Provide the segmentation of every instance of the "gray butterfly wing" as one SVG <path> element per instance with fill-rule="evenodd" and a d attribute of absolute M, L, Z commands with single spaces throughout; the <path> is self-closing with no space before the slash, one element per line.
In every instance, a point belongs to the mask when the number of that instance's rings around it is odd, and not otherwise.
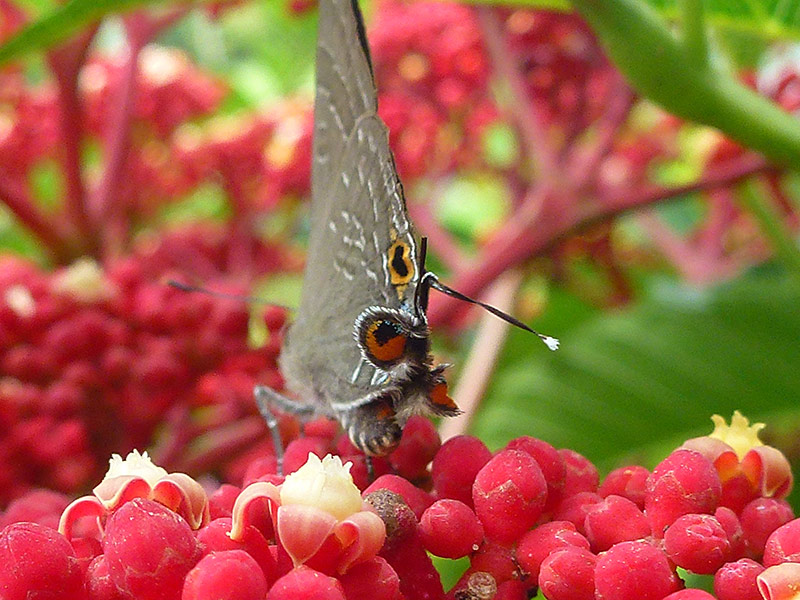
<path fill-rule="evenodd" d="M 319 192 L 328 186 L 338 164 L 338 160 L 359 116 L 377 113 L 377 95 L 370 56 L 363 21 L 356 0 L 324 0 L 319 3 L 319 19 L 316 64 L 316 87 L 312 174 L 312 197 L 315 204 L 320 202 Z"/>
<path fill-rule="evenodd" d="M 376 94 L 358 6 L 348 0 L 326 0 L 320 3 L 320 26 L 317 69 L 318 89 L 315 107 L 315 133 L 312 187 L 311 230 L 301 303 L 282 349 L 281 367 L 289 388 L 306 401 L 328 404 L 355 400 L 380 383 L 380 374 L 363 362 L 354 337 L 354 320 L 367 306 L 410 308 L 417 280 L 416 238 L 407 214 L 403 192 L 388 143 L 388 129 L 376 114 Z"/>

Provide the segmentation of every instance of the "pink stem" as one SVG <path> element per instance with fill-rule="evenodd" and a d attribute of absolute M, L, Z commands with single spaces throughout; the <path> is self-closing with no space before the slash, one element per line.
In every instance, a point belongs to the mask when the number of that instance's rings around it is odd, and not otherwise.
<path fill-rule="evenodd" d="M 537 111 L 528 94 L 515 57 L 515 53 L 508 48 L 503 36 L 502 25 L 494 9 L 478 7 L 476 10 L 493 68 L 508 84 L 512 97 L 510 106 L 523 138 L 527 154 L 532 160 L 541 179 L 552 178 L 559 172 L 557 154 L 548 135 L 544 117 Z"/>
<path fill-rule="evenodd" d="M 13 181 L 0 177 L 0 201 L 15 215 L 17 219 L 37 237 L 58 260 L 69 260 L 69 250 L 64 238 L 64 232 L 59 228 L 57 220 L 46 218 L 31 201 L 23 189 Z"/>
<path fill-rule="evenodd" d="M 91 30 L 51 51 L 47 56 L 58 85 L 59 123 L 64 151 L 63 158 L 63 166 L 66 184 L 66 193 L 65 210 L 71 225 L 76 228 L 83 241 L 87 243 L 91 252 L 94 245 L 91 221 L 86 209 L 86 196 L 81 165 L 84 122 L 82 105 L 78 90 L 79 71 L 84 62 L 89 47 L 97 28 Z"/>
<path fill-rule="evenodd" d="M 508 268 L 543 252 L 557 241 L 578 230 L 628 211 L 693 192 L 726 186 L 752 175 L 775 169 L 759 156 L 750 153 L 719 167 L 693 184 L 671 188 L 651 186 L 636 190 L 624 190 L 616 194 L 600 194 L 597 202 L 585 206 L 582 211 L 573 210 L 573 204 L 545 186 L 534 188 L 520 211 L 497 233 L 486 247 L 479 262 L 461 270 L 455 277 L 452 286 L 468 296 L 478 295 L 487 285 Z M 451 323 L 463 307 L 461 301 L 447 296 L 437 295 L 432 297 L 428 317 L 431 327 Z"/>

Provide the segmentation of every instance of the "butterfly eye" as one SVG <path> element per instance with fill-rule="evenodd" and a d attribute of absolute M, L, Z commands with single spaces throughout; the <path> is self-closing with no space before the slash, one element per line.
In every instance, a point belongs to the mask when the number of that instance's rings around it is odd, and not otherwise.
<path fill-rule="evenodd" d="M 379 369 L 390 371 L 403 363 L 413 363 L 418 364 L 425 360 L 428 350 L 428 331 L 424 323 L 420 323 L 412 316 L 401 311 L 377 307 L 370 307 L 359 316 L 355 324 L 356 338 L 365 359 Z"/>
<path fill-rule="evenodd" d="M 405 353 L 408 337 L 397 322 L 384 319 L 376 319 L 367 324 L 361 340 L 363 348 L 369 360 L 378 366 L 390 366 L 402 359 Z"/>

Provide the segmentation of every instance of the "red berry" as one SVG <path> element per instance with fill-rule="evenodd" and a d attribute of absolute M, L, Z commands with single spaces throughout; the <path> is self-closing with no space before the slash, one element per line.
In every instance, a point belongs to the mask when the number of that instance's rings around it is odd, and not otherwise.
<path fill-rule="evenodd" d="M 383 489 L 388 490 L 400 495 L 414 512 L 415 516 L 419 519 L 427 508 L 433 503 L 433 499 L 431 495 L 417 487 L 407 480 L 396 475 L 387 474 L 379 477 L 363 491 L 365 495 L 375 491 Z"/>
<path fill-rule="evenodd" d="M 242 550 L 225 550 L 211 553 L 202 558 L 186 577 L 180 600 L 263 600 L 267 592 L 267 583 L 260 567 L 250 555 Z"/>
<path fill-rule="evenodd" d="M 302 565 L 293 569 L 276 581 L 267 594 L 266 600 L 296 600 L 303 598 L 318 600 L 345 600 L 344 592 L 341 584 L 335 579 Z"/>
<path fill-rule="evenodd" d="M 88 567 L 86 575 L 86 586 L 90 600 L 135 600 L 133 596 L 119 589 L 112 579 L 108 570 L 108 564 L 105 556 L 99 555 L 92 561 Z"/>
<path fill-rule="evenodd" d="M 557 551 L 546 558 L 542 563 L 538 579 L 538 583 L 541 591 L 548 600 L 594 600 L 595 594 L 594 575 L 597 557 L 585 548 L 569 547 Z"/>
<path fill-rule="evenodd" d="M 712 574 L 723 565 L 730 551 L 730 544 L 723 528 L 717 519 L 711 515 L 689 514 L 679 517 L 666 531 L 664 537 L 664 544 L 667 555 L 677 565 L 689 571 L 699 574 Z"/>
<path fill-rule="evenodd" d="M 711 594 L 703 590 L 697 589 L 683 589 L 665 596 L 663 600 L 717 600 Z"/>
<path fill-rule="evenodd" d="M 108 519 L 104 540 L 104 551 L 112 581 L 120 588 L 132 594 L 139 600 L 161 600 L 179 598 L 184 578 L 200 559 L 200 550 L 190 527 L 180 516 L 156 502 L 141 498 L 136 498 L 124 504 Z"/>
<path fill-rule="evenodd" d="M 437 556 L 454 559 L 463 557 L 477 550 L 483 539 L 484 534 L 483 529 L 474 512 L 468 506 L 456 500 L 443 499 L 435 502 L 425 510 L 420 520 L 420 537 L 427 550 Z"/>
<path fill-rule="evenodd" d="M 590 546 L 589 542 L 582 534 L 578 533 L 573 523 L 566 521 L 553 521 L 541 525 L 523 535 L 516 548 L 516 560 L 522 569 L 528 573 L 533 581 L 537 581 L 541 563 L 546 557 L 560 549 L 571 547 L 576 547 L 589 550 Z"/>
<path fill-rule="evenodd" d="M 528 453 L 537 461 L 547 482 L 547 501 L 545 507 L 545 511 L 552 509 L 561 498 L 565 483 L 566 473 L 566 467 L 565 460 L 556 448 L 542 440 L 528 436 L 522 436 L 511 440 L 504 449 L 518 450 Z"/>
<path fill-rule="evenodd" d="M 654 469 L 648 480 L 645 504 L 645 513 L 650 521 L 654 537 L 661 538 L 665 529 L 676 519 L 683 514 L 696 513 L 713 513 L 717 507 L 721 492 L 721 486 L 718 474 L 709 460 L 696 451 L 680 449 L 673 452 Z"/>
<path fill-rule="evenodd" d="M 293 440 L 286 447 L 283 460 L 284 474 L 287 475 L 294 472 L 306 463 L 308 459 L 308 455 L 312 453 L 322 459 L 329 451 L 329 446 L 330 440 L 319 437 L 301 437 Z"/>
<path fill-rule="evenodd" d="M 764 565 L 768 567 L 786 562 L 800 563 L 800 519 L 795 519 L 776 529 L 769 537 L 765 545 L 763 561 Z"/>
<path fill-rule="evenodd" d="M 737 516 L 729 507 L 721 506 L 717 508 L 714 514 L 724 530 L 729 541 L 730 545 L 730 549 L 727 561 L 737 560 L 743 557 L 746 551 L 746 542 L 743 529 Z"/>
<path fill-rule="evenodd" d="M 421 416 L 412 416 L 405 425 L 399 445 L 389 456 L 389 462 L 398 474 L 406 479 L 413 480 L 424 474 L 427 466 L 434 458 L 441 445 L 438 433 L 430 420 Z"/>
<path fill-rule="evenodd" d="M 242 550 L 246 552 L 256 561 L 264 575 L 268 584 L 274 582 L 277 577 L 277 566 L 267 541 L 258 529 L 251 525 L 246 526 L 240 541 L 234 541 L 229 536 L 232 524 L 232 519 L 228 517 L 214 519 L 197 533 L 197 540 L 200 544 L 203 555 L 207 555 L 211 553 L 232 550 Z"/>
<path fill-rule="evenodd" d="M 0 596 L 5 600 L 28 600 L 34 598 L 57 598 L 67 600 L 84 600 L 86 596 L 83 580 L 83 571 L 69 541 L 53 529 L 36 523 L 20 522 L 6 526 L 0 533 Z"/>
<path fill-rule="evenodd" d="M 766 568 L 752 559 L 744 558 L 733 562 L 725 563 L 714 575 L 714 592 L 719 600 L 762 600 L 757 584 L 757 576 Z"/>
<path fill-rule="evenodd" d="M 565 481 L 562 493 L 564 498 L 582 492 L 596 492 L 599 484 L 599 473 L 596 467 L 585 457 L 576 451 L 568 449 L 559 449 L 559 453 L 564 461 L 566 470 L 565 475 Z"/>
<path fill-rule="evenodd" d="M 476 475 L 492 457 L 492 454 L 481 440 L 471 436 L 457 436 L 445 442 L 438 451 L 432 462 L 431 472 L 435 493 L 438 498 L 449 498 L 461 501 L 473 508 L 472 488 Z"/>
<path fill-rule="evenodd" d="M 34 489 L 27 492 L 9 505 L 4 514 L 0 514 L 0 529 L 9 524 L 24 521 L 38 523 L 57 530 L 61 514 L 70 501 L 66 495 L 46 489 Z"/>
<path fill-rule="evenodd" d="M 765 544 L 772 533 L 780 527 L 793 519 L 794 515 L 790 505 L 786 501 L 772 498 L 757 498 L 745 506 L 740 515 L 741 523 L 747 547 L 754 556 L 759 557 L 764 553 Z"/>
<path fill-rule="evenodd" d="M 587 505 L 584 526 L 587 537 L 591 543 L 593 551 L 598 552 L 606 550 L 615 544 L 624 541 L 630 541 L 639 539 L 649 536 L 651 532 L 648 520 L 636 504 L 624 497 L 614 495 L 610 495 L 601 502 Z"/>
<path fill-rule="evenodd" d="M 209 503 L 210 517 L 212 520 L 222 517 L 230 517 L 236 499 L 241 491 L 240 487 L 228 484 L 223 484 L 213 492 L 209 497 Z"/>
<path fill-rule="evenodd" d="M 553 512 L 553 519 L 572 522 L 581 534 L 586 535 L 585 523 L 587 514 L 592 507 L 603 502 L 603 499 L 597 494 L 593 492 L 579 492 L 570 496 L 564 497 Z"/>
<path fill-rule="evenodd" d="M 501 583 L 497 587 L 497 592 L 493 600 L 528 600 L 528 585 L 522 581 L 517 579 L 511 579 Z"/>
<path fill-rule="evenodd" d="M 512 542 L 533 526 L 540 516 L 546 501 L 547 488 L 545 479 L 539 466 L 529 454 L 514 450 L 506 450 L 500 452 L 485 465 L 476 476 L 473 486 L 473 501 L 477 515 L 483 525 L 487 538 L 501 542 Z"/>
<path fill-rule="evenodd" d="M 659 600 L 678 589 L 681 583 L 664 553 L 649 543 L 641 541 L 632 541 L 619 543 L 598 557 L 595 573 L 596 600 Z"/>
<path fill-rule="evenodd" d="M 611 494 L 624 497 L 635 503 L 640 509 L 644 509 L 647 480 L 650 474 L 648 470 L 641 466 L 634 465 L 620 468 L 614 470 L 609 473 L 598 489 L 598 494 L 605 498 Z"/>
<path fill-rule="evenodd" d="M 470 567 L 467 573 L 483 572 L 488 573 L 494 578 L 497 584 L 501 583 L 514 578 L 518 576 L 518 567 L 514 560 L 512 549 L 507 545 L 486 541 L 471 558 Z"/>
<path fill-rule="evenodd" d="M 372 600 L 397 600 L 401 599 L 399 577 L 389 564 L 382 557 L 375 557 L 367 561 L 355 565 L 344 574 L 339 576 L 339 580 L 342 586 L 347 600 L 358 600 L 364 598 Z"/>

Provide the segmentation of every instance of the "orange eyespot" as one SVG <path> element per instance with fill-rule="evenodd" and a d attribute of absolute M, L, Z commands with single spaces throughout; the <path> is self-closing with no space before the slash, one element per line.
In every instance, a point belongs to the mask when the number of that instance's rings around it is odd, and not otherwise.
<path fill-rule="evenodd" d="M 364 341 L 368 353 L 376 360 L 382 363 L 390 363 L 398 360 L 403 357 L 406 345 L 406 338 L 396 323 L 386 320 L 377 320 L 370 324 L 367 329 Z"/>
<path fill-rule="evenodd" d="M 448 396 L 448 388 L 447 383 L 442 382 L 433 386 L 429 395 L 431 402 L 439 408 L 451 410 L 459 410 L 453 399 Z"/>
<path fill-rule="evenodd" d="M 397 238 L 388 250 L 388 262 L 390 273 L 390 278 L 392 286 L 405 286 L 413 279 L 415 272 L 415 268 L 410 256 L 411 252 L 409 246 L 404 242 Z"/>

